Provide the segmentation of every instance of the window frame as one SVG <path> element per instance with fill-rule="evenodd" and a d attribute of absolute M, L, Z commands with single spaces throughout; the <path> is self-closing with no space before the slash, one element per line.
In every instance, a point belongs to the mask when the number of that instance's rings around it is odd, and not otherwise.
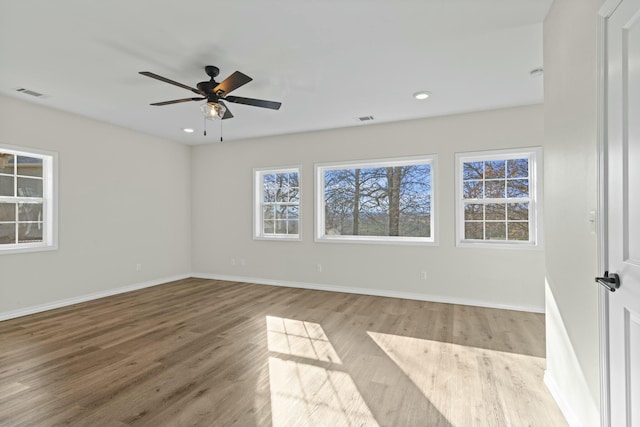
<path fill-rule="evenodd" d="M 416 156 L 398 157 L 364 160 L 360 160 L 320 163 L 314 164 L 315 174 L 315 227 L 314 238 L 316 242 L 327 243 L 388 244 L 438 246 L 437 213 L 438 204 L 437 195 L 437 188 L 438 154 L 426 154 Z M 417 165 L 420 164 L 429 164 L 431 177 L 431 208 L 430 223 L 431 237 L 387 236 L 364 236 L 342 235 L 326 235 L 325 230 L 325 194 L 324 171 L 330 170 L 398 166 Z"/>
<path fill-rule="evenodd" d="M 462 247 L 517 249 L 543 249 L 542 217 L 543 200 L 542 195 L 543 184 L 542 161 L 542 147 L 527 147 L 521 148 L 455 153 L 455 188 L 456 246 Z M 486 161 L 497 161 L 527 158 L 529 162 L 529 196 L 528 200 L 529 206 L 529 240 L 525 241 L 509 240 L 482 240 L 464 239 L 465 218 L 464 213 L 465 201 L 470 199 L 463 199 L 463 188 L 464 182 L 463 175 L 463 163 Z M 515 203 L 519 199 L 505 197 L 501 203 Z M 479 204 L 487 204 L 484 198 Z M 502 199 L 490 199 L 496 201 Z"/>
<path fill-rule="evenodd" d="M 299 164 L 294 166 L 274 167 L 262 167 L 253 169 L 254 182 L 253 189 L 253 203 L 254 207 L 253 220 L 253 240 L 284 241 L 302 241 L 302 176 L 301 172 L 302 168 Z M 299 194 L 297 206 L 298 206 L 298 234 L 265 234 L 263 227 L 264 224 L 262 214 L 263 210 L 264 186 L 264 175 L 282 173 L 291 173 L 294 172 L 298 174 L 298 188 Z"/>
<path fill-rule="evenodd" d="M 42 206 L 43 204 L 43 237 L 42 242 L 4 244 L 0 245 L 0 255 L 58 250 L 58 153 L 49 151 L 19 146 L 0 144 L 0 152 L 11 154 L 15 156 L 22 156 L 42 159 L 43 169 L 42 177 L 43 185 Z M 18 196 L 0 196 L 0 202 L 16 203 L 27 202 L 33 202 L 34 198 Z M 18 177 L 16 170 L 13 175 Z"/>

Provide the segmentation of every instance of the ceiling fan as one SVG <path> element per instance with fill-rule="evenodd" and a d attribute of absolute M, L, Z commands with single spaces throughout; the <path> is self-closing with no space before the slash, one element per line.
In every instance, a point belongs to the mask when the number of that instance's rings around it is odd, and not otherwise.
<path fill-rule="evenodd" d="M 155 106 L 160 106 L 192 101 L 207 101 L 201 108 L 205 117 L 211 120 L 222 119 L 228 119 L 234 117 L 223 101 L 277 110 L 281 107 L 281 103 L 277 102 L 243 97 L 231 96 L 227 95 L 234 90 L 252 81 L 252 78 L 238 71 L 236 71 L 231 75 L 220 83 L 216 82 L 215 79 L 219 73 L 219 68 L 215 66 L 209 65 L 204 68 L 206 73 L 210 78 L 210 80 L 197 83 L 197 89 L 169 79 L 148 71 L 141 71 L 139 74 L 159 80 L 191 91 L 201 96 L 160 102 L 149 104 Z"/>

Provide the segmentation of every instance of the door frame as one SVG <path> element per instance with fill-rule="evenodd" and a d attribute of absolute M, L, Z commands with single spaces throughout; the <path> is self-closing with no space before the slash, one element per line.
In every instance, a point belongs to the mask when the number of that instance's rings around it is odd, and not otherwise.
<path fill-rule="evenodd" d="M 608 152 L 607 137 L 608 133 L 607 118 L 608 111 L 607 104 L 608 93 L 607 86 L 607 63 L 608 57 L 607 38 L 608 20 L 623 0 L 606 0 L 599 10 L 597 17 L 597 141 L 598 148 L 597 155 L 597 187 L 598 191 L 597 200 L 597 230 L 598 274 L 601 274 L 608 270 Z M 608 307 L 609 291 L 598 285 L 598 313 L 599 335 L 600 371 L 600 415 L 602 427 L 610 427 L 610 387 L 609 354 L 609 312 Z"/>

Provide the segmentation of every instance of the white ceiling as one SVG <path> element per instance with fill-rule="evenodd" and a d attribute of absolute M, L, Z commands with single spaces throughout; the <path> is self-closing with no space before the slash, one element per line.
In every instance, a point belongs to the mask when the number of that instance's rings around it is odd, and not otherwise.
<path fill-rule="evenodd" d="M 196 96 L 189 91 L 137 74 L 146 70 L 191 86 L 208 79 L 202 67 L 209 64 L 220 67 L 219 82 L 238 69 L 255 79 L 231 94 L 283 102 L 279 111 L 227 103 L 235 117 L 223 122 L 224 141 L 269 135 L 360 125 L 356 117 L 372 115 L 377 123 L 543 102 L 542 78 L 532 78 L 529 71 L 542 65 L 542 22 L 553 0 L 243 0 L 222 2 L 213 0 L 55 0 L 4 0 L 0 2 L 0 94 L 75 113 L 186 144 L 201 144 L 219 140 L 220 122 L 207 122 L 208 137 L 203 136 L 203 121 L 198 101 L 159 107 L 148 103 Z M 411 94 L 421 90 L 432 91 L 432 98 L 417 102 Z M 38 99 L 15 91 L 21 87 L 47 95 Z M 185 126 L 197 129 L 192 135 L 182 132 Z"/>

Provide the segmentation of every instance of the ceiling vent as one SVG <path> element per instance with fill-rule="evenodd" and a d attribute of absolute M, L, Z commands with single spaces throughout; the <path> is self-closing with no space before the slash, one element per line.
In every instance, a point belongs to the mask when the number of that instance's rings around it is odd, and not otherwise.
<path fill-rule="evenodd" d="M 374 117 L 372 116 L 361 116 L 363 117 L 358 117 L 357 120 L 361 122 L 373 121 L 374 119 Z"/>
<path fill-rule="evenodd" d="M 42 94 L 28 89 L 22 88 L 16 89 L 17 92 L 19 92 L 36 97 L 41 97 L 44 95 Z"/>

